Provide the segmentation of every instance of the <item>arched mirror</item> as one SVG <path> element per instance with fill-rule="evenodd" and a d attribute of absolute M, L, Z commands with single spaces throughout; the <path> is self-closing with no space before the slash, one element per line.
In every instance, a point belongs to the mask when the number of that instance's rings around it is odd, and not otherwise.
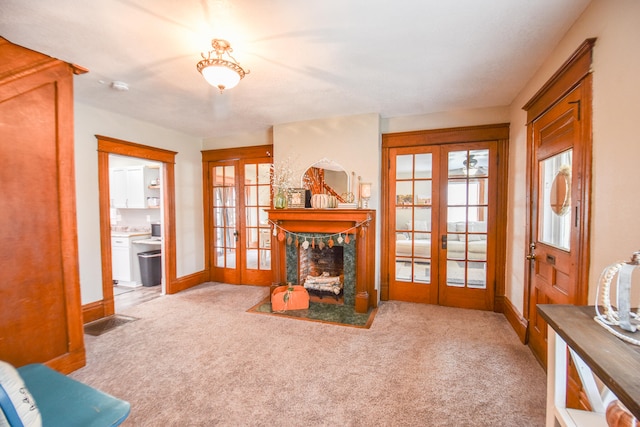
<path fill-rule="evenodd" d="M 558 171 L 551 185 L 550 192 L 550 206 L 552 211 L 559 216 L 564 216 L 569 212 L 571 203 L 571 196 L 570 192 L 571 186 L 571 168 L 567 165 L 563 165 Z"/>
<path fill-rule="evenodd" d="M 328 194 L 336 196 L 339 202 L 343 203 L 353 201 L 353 197 L 350 187 L 350 179 L 349 175 L 341 165 L 327 158 L 323 158 L 308 167 L 305 171 L 302 177 L 302 187 L 311 191 L 311 194 Z"/>

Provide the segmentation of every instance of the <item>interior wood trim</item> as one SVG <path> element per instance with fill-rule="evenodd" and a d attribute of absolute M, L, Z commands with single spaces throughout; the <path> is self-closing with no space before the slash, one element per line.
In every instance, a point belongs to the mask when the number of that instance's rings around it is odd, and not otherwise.
<path fill-rule="evenodd" d="M 585 40 L 569 58 L 552 76 L 532 98 L 522 107 L 527 113 L 527 123 L 531 122 L 554 104 L 580 82 L 585 76 L 591 72 L 592 59 L 596 38 L 590 38 Z"/>
<path fill-rule="evenodd" d="M 273 144 L 268 144 L 266 145 L 250 146 L 244 147 L 208 150 L 201 151 L 202 155 L 202 162 L 216 161 L 233 160 L 249 159 L 267 157 L 273 157 Z"/>
<path fill-rule="evenodd" d="M 178 152 L 143 145 L 104 136 L 96 135 L 97 140 L 100 219 L 102 281 L 104 316 L 114 315 L 115 309 L 113 295 L 112 259 L 111 244 L 111 229 L 109 213 L 110 204 L 109 173 L 109 155 L 114 154 L 145 159 L 163 163 L 163 192 L 164 210 L 163 225 L 164 247 L 165 253 L 163 257 L 166 276 L 165 281 L 165 290 L 166 294 L 176 293 L 175 284 L 177 280 L 176 271 L 175 191 L 175 156 Z M 86 310 L 92 310 L 89 306 Z"/>
<path fill-rule="evenodd" d="M 25 279 L 16 283 L 4 281 L 0 288 L 3 298 L 0 349 L 3 359 L 19 367 L 28 363 L 40 362 L 65 374 L 81 368 L 86 362 L 82 321 L 78 251 L 74 139 L 73 81 L 72 67 L 65 62 L 14 44 L 0 36 L 0 100 L 4 102 L 10 99 L 15 112 L 33 120 L 30 125 L 19 124 L 23 128 L 35 129 L 36 133 L 10 126 L 0 132 L 5 149 L 2 154 L 14 155 L 11 146 L 22 142 L 33 135 L 38 135 L 42 146 L 47 145 L 51 152 L 31 154 L 39 157 L 37 164 L 46 165 L 47 173 L 43 179 L 51 179 L 49 189 L 55 188 L 55 195 L 50 193 L 54 202 L 41 205 L 33 200 L 31 208 L 40 211 L 41 216 L 52 212 L 51 208 L 55 206 L 56 227 L 48 231 L 52 234 L 50 243 L 44 244 L 42 255 L 60 266 L 53 271 L 39 271 L 37 276 L 29 270 L 31 263 L 19 262 L 26 252 L 20 250 L 5 260 L 13 264 L 7 274 L 9 278 L 21 277 Z M 12 190 L 8 197 L 20 202 L 14 206 L 23 207 L 30 194 L 46 191 L 41 185 L 43 177 L 17 169 L 13 174 L 19 177 L 24 198 L 19 199 L 20 194 Z M 16 235 L 24 242 L 31 238 L 35 243 L 26 243 L 40 249 L 33 232 L 48 223 L 24 210 L 25 217 L 36 226 L 22 230 L 22 223 L 5 216 L 3 222 L 14 221 L 14 234 L 6 236 L 10 243 Z M 41 282 L 42 274 L 51 274 L 51 282 Z M 53 311 L 41 310 L 48 304 L 56 305 Z M 15 293 L 4 294 L 8 287 L 20 290 Z M 28 94 L 38 94 L 32 98 L 21 98 Z M 13 346 L 17 342 L 24 342 L 26 346 Z M 6 247 L 5 251 L 8 255 L 14 248 Z M 16 151 L 16 155 L 23 155 L 24 151 Z M 51 209 L 44 213 L 43 208 Z"/>
<path fill-rule="evenodd" d="M 389 183 L 387 178 L 390 165 L 390 148 L 408 147 L 488 141 L 497 141 L 498 189 L 498 194 L 496 202 L 496 266 L 493 301 L 493 310 L 500 313 L 503 309 L 502 300 L 505 294 L 506 254 L 508 183 L 509 123 L 504 123 L 496 124 L 417 131 L 382 134 L 381 166 L 381 204 L 380 208 L 381 216 L 381 259 L 386 261 L 391 254 L 391 243 L 389 239 L 390 231 L 386 218 L 390 217 L 389 206 Z M 389 293 L 390 272 L 387 262 L 381 262 L 380 273 L 380 294 L 381 300 L 389 300 Z"/>
<path fill-rule="evenodd" d="M 426 145 L 454 143 L 499 140 L 503 139 L 508 140 L 509 136 L 509 123 L 497 124 L 463 127 L 393 133 L 382 135 L 382 147 L 387 148 L 408 147 Z"/>
<path fill-rule="evenodd" d="M 173 282 L 172 288 L 174 292 L 172 293 L 176 293 L 209 281 L 208 275 L 208 271 L 202 269 L 202 271 L 178 278 Z"/>
<path fill-rule="evenodd" d="M 98 151 L 125 156 L 135 157 L 158 162 L 175 164 L 175 157 L 178 153 L 173 151 L 144 145 L 100 135 L 95 135 L 98 141 Z"/>
<path fill-rule="evenodd" d="M 516 333 L 518 337 L 523 344 L 527 344 L 528 321 L 523 317 L 522 317 L 517 309 L 509 299 L 506 296 L 504 299 L 504 314 L 506 318 L 509 322 Z"/>
<path fill-rule="evenodd" d="M 85 324 L 102 318 L 106 316 L 105 311 L 105 306 L 104 301 L 96 301 L 91 303 L 83 305 L 82 310 L 83 311 L 82 315 L 83 323 Z"/>

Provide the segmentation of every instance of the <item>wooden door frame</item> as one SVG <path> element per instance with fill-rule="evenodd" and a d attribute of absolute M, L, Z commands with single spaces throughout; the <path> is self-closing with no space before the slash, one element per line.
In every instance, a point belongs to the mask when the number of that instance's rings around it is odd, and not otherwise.
<path fill-rule="evenodd" d="M 592 80 L 591 69 L 593 50 L 596 39 L 591 38 L 584 41 L 570 57 L 529 101 L 523 108 L 527 113 L 527 162 L 526 185 L 527 190 L 526 211 L 526 252 L 532 239 L 532 215 L 536 201 L 533 192 L 533 178 L 532 156 L 534 148 L 533 122 L 579 85 L 583 84 L 583 98 L 581 120 L 584 154 L 579 167 L 582 172 L 583 183 L 579 195 L 573 195 L 580 199 L 579 212 L 579 226 L 583 233 L 579 236 L 580 246 L 577 256 L 576 279 L 578 286 L 577 290 L 576 305 L 586 305 L 588 301 L 588 281 L 590 261 L 590 203 L 591 189 L 592 141 Z M 532 263 L 525 259 L 527 252 L 523 256 L 526 271 L 525 278 L 523 309 L 523 316 L 526 322 L 525 344 L 529 342 L 530 318 L 530 296 L 532 279 L 531 275 Z"/>
<path fill-rule="evenodd" d="M 390 204 L 389 195 L 390 184 L 387 178 L 390 165 L 390 148 L 411 147 L 485 141 L 497 141 L 497 160 L 498 194 L 496 202 L 496 280 L 494 284 L 494 312 L 504 312 L 505 302 L 506 233 L 507 204 L 508 184 L 508 157 L 509 123 L 497 124 L 394 133 L 382 134 L 381 173 L 382 178 L 381 185 L 381 260 L 388 260 L 393 254 L 389 237 L 389 231 L 388 219 L 390 215 L 389 208 Z M 380 270 L 381 278 L 380 282 L 381 300 L 389 300 L 389 262 L 383 261 Z"/>
<path fill-rule="evenodd" d="M 85 315 L 85 321 L 111 315 L 115 312 L 113 288 L 110 211 L 109 155 L 113 154 L 143 159 L 163 163 L 162 185 L 164 210 L 162 233 L 165 253 L 163 255 L 165 277 L 165 294 L 172 294 L 182 290 L 177 285 L 175 207 L 175 156 L 177 152 L 143 145 L 100 135 L 96 135 L 98 146 L 98 170 L 101 252 L 102 286 L 103 295 L 101 316 L 99 312 L 89 316 Z"/>
<path fill-rule="evenodd" d="M 238 161 L 246 159 L 269 158 L 273 158 L 273 144 L 264 145 L 201 151 L 202 155 L 203 191 L 203 214 L 205 230 L 204 235 L 205 247 L 204 245 L 205 268 L 208 281 L 214 280 L 213 274 L 214 268 L 211 262 L 211 244 L 213 240 L 212 232 L 213 228 L 213 219 L 211 213 L 211 196 L 210 189 L 212 185 L 210 174 L 210 162 L 227 161 Z M 235 267 L 239 268 L 238 263 Z M 245 235 L 243 230 L 242 235 Z"/>

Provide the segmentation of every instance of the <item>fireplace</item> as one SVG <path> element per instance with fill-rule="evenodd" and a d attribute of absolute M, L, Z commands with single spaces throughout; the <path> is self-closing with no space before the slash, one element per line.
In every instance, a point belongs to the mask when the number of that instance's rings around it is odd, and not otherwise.
<path fill-rule="evenodd" d="M 355 249 L 353 245 L 345 244 L 343 239 L 342 244 L 335 244 L 330 247 L 325 245 L 322 248 L 318 246 L 305 248 L 301 246 L 291 248 L 287 246 L 287 259 L 298 265 L 297 272 L 297 283 L 303 285 L 309 293 L 311 301 L 329 303 L 355 305 L 355 275 L 352 267 L 355 254 Z M 297 252 L 297 264 L 293 259 L 289 254 L 290 251 Z M 306 240 L 309 235 L 313 242 L 316 237 L 311 233 L 303 235 Z M 347 267 L 345 275 L 345 258 Z"/>
<path fill-rule="evenodd" d="M 377 295 L 374 282 L 375 256 L 374 236 L 375 232 L 375 210 L 330 209 L 282 209 L 268 211 L 270 221 L 275 225 L 277 238 L 273 240 L 273 286 L 289 283 L 303 286 L 309 275 L 324 292 L 311 290 L 310 294 L 316 302 L 337 303 L 354 306 L 356 311 L 362 313 L 368 312 L 369 308 L 377 306 Z M 340 280 L 341 289 L 336 300 L 336 288 L 329 285 L 322 287 L 328 282 L 333 282 Z"/>

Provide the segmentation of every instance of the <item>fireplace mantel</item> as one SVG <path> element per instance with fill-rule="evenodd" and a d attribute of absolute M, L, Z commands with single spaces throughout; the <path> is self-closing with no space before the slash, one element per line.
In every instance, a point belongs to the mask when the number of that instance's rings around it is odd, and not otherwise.
<path fill-rule="evenodd" d="M 361 209 L 267 209 L 269 220 L 276 224 L 284 230 L 296 233 L 320 233 L 329 234 L 342 232 L 355 226 L 361 224 L 358 228 L 350 231 L 351 234 L 356 234 L 356 287 L 355 308 L 356 312 L 365 313 L 372 307 L 377 307 L 377 296 L 374 277 L 375 271 L 375 210 Z M 280 284 L 286 282 L 286 239 L 281 240 L 276 238 L 272 247 L 274 260 L 272 267 L 274 284 Z"/>

